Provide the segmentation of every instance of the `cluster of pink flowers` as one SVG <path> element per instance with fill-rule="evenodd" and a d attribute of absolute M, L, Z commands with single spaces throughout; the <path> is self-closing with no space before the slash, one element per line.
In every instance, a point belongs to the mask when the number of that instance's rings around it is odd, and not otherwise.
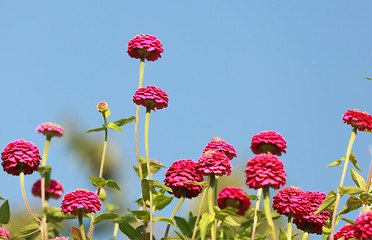
<path fill-rule="evenodd" d="M 60 125 L 48 122 L 44 123 L 43 123 L 38 126 L 35 131 L 38 132 L 39 132 L 48 137 L 54 137 L 54 136 L 58 137 L 62 137 L 64 133 L 64 131 L 62 127 Z"/>
<path fill-rule="evenodd" d="M 128 42 L 128 49 L 127 51 L 129 55 L 133 58 L 141 59 L 142 58 L 146 58 L 146 60 L 150 61 L 154 61 L 161 57 L 161 53 L 164 51 L 162 47 L 163 46 L 159 39 L 156 37 L 152 35 L 144 34 L 140 34 L 142 35 L 138 35 Z"/>
<path fill-rule="evenodd" d="M 133 96 L 133 102 L 138 105 L 141 105 L 145 107 L 150 107 L 151 109 L 152 110 L 166 108 L 168 105 L 168 95 L 163 91 L 159 88 L 152 86 L 149 86 L 138 89 Z"/>
<path fill-rule="evenodd" d="M 48 187 L 46 190 L 46 198 L 49 199 L 47 198 L 59 199 L 62 195 L 64 190 L 63 186 L 59 181 L 52 179 L 51 179 Z M 39 178 L 34 184 L 32 188 L 32 194 L 36 197 L 41 197 L 41 181 Z"/>
<path fill-rule="evenodd" d="M 226 187 L 222 189 L 218 195 L 217 199 L 218 207 L 222 209 L 229 207 L 231 207 L 239 210 L 235 213 L 242 216 L 244 216 L 246 211 L 249 209 L 250 205 L 250 200 L 247 196 L 247 194 L 243 189 L 234 187 L 233 186 L 231 187 Z"/>
<path fill-rule="evenodd" d="M 52 240 L 68 240 L 71 238 L 67 237 L 57 237 L 53 239 L 49 239 Z"/>
<path fill-rule="evenodd" d="M 347 239 L 353 238 L 355 237 L 354 230 L 354 226 L 350 224 L 346 224 L 334 235 L 334 239 L 336 240 L 342 237 L 344 237 L 344 240 L 349 240 Z"/>
<path fill-rule="evenodd" d="M 7 239 L 10 239 L 10 234 L 8 230 L 3 227 L 0 227 L 0 237 Z"/>
<path fill-rule="evenodd" d="M 61 204 L 62 211 L 66 214 L 66 213 L 70 213 L 75 216 L 77 216 L 79 212 L 81 212 L 87 214 L 93 212 L 100 211 L 101 209 L 101 203 L 99 199 L 99 197 L 96 193 L 86 190 L 78 189 L 65 195 L 63 200 Z"/>
<path fill-rule="evenodd" d="M 354 110 L 348 110 L 344 113 L 343 117 L 344 123 L 346 123 L 352 126 L 352 127 L 356 127 L 359 131 L 366 131 L 364 130 L 372 131 L 372 116 L 365 112 L 359 112 L 358 108 Z"/>

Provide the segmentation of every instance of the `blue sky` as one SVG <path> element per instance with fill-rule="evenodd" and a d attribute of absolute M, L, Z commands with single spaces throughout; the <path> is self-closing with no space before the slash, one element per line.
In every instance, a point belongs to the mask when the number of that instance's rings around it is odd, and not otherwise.
<path fill-rule="evenodd" d="M 356 108 L 372 113 L 371 93 L 372 82 L 361 77 L 372 77 L 372 25 L 370 9 L 372 5 L 369 1 L 152 1 L 0 1 L 0 68 L 2 113 L 0 143 L 2 150 L 11 141 L 21 138 L 34 142 L 42 151 L 45 138 L 33 132 L 39 123 L 50 121 L 60 124 L 68 118 L 79 119 L 81 132 L 99 126 L 102 121 L 94 106 L 103 99 L 109 104 L 113 119 L 129 117 L 135 114 L 136 106 L 131 99 L 138 86 L 139 60 L 130 58 L 126 52 L 127 42 L 139 33 L 156 35 L 164 44 L 164 52 L 158 61 L 145 63 L 144 85 L 155 85 L 169 94 L 169 108 L 152 113 L 150 125 L 150 157 L 158 160 L 168 166 L 175 160 L 190 158 L 196 161 L 212 136 L 224 137 L 238 151 L 238 158 L 233 160 L 234 171 L 243 171 L 245 163 L 254 156 L 249 147 L 253 135 L 265 130 L 274 130 L 282 134 L 288 142 L 287 154 L 280 157 L 287 171 L 287 186 L 298 186 L 305 190 L 318 190 L 327 193 L 338 186 L 342 167 L 327 169 L 329 163 L 344 156 L 352 128 L 342 123 L 342 115 L 346 110 Z M 66 192 L 79 188 L 91 188 L 88 179 L 60 139 L 54 139 L 48 161 L 54 167 L 53 176 L 65 182 Z M 129 179 L 133 177 L 131 166 L 135 161 L 134 135 L 133 124 L 124 128 L 125 134 L 113 133 L 109 136 L 117 142 L 121 152 L 132 162 L 126 163 L 122 175 Z M 362 176 L 367 177 L 370 164 L 369 148 L 372 142 L 372 134 L 358 133 L 353 150 L 363 170 Z M 0 195 L 21 206 L 19 186 L 17 177 L 0 173 L 1 190 Z M 140 195 L 135 186 L 123 186 L 123 191 L 134 200 Z M 25 178 L 31 186 L 38 176 L 29 176 Z M 344 185 L 353 185 L 349 172 Z M 245 188 L 251 195 L 256 192 Z"/>

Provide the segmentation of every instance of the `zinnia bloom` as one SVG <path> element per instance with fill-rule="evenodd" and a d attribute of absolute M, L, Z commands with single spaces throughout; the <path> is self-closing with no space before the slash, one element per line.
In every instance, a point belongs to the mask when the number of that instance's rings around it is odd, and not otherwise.
<path fill-rule="evenodd" d="M 284 168 L 284 164 L 275 156 L 271 154 L 262 154 L 256 156 L 247 162 L 247 167 L 245 171 L 246 173 L 246 184 L 251 188 L 258 189 L 264 186 L 268 185 L 274 189 L 278 189 L 286 184 L 286 174 Z"/>
<path fill-rule="evenodd" d="M 163 46 L 159 39 L 157 39 L 157 37 L 150 35 L 146 34 L 146 35 L 142 34 L 138 35 L 128 42 L 128 49 L 127 51 L 129 55 L 133 58 L 141 59 L 142 58 L 146 58 L 146 60 L 150 61 L 154 61 L 161 57 L 161 53 L 164 51 L 162 47 Z"/>
<path fill-rule="evenodd" d="M 265 131 L 260 133 L 253 136 L 250 148 L 254 154 L 269 153 L 279 156 L 281 156 L 281 152 L 286 153 L 286 146 L 287 148 L 286 142 L 282 135 L 274 131 Z"/>
<path fill-rule="evenodd" d="M 69 212 L 73 215 L 77 216 L 79 211 L 80 211 L 87 214 L 93 212 L 100 211 L 101 209 L 101 203 L 97 194 L 93 192 L 85 190 L 79 189 L 78 189 L 65 195 L 61 205 L 62 210 L 65 214 Z"/>
<path fill-rule="evenodd" d="M 232 207 L 238 209 L 238 211 L 236 214 L 243 216 L 245 215 L 245 212 L 249 209 L 250 205 L 250 200 L 247 196 L 247 194 L 243 189 L 234 187 L 230 187 L 226 187 L 222 189 L 218 195 L 217 199 L 218 207 L 222 209 L 229 207 Z"/>
<path fill-rule="evenodd" d="M 159 88 L 152 86 L 149 86 L 138 89 L 133 96 L 133 102 L 138 105 L 141 105 L 147 108 L 147 106 L 151 106 L 151 110 L 166 108 L 168 105 L 168 95 L 163 91 Z"/>
<path fill-rule="evenodd" d="M 334 239 L 336 240 L 342 237 L 344 237 L 344 240 L 348 240 L 348 239 L 356 237 L 354 235 L 354 226 L 350 224 L 346 224 L 334 235 Z"/>
<path fill-rule="evenodd" d="M 62 127 L 60 125 L 48 122 L 44 123 L 43 123 L 38 126 L 35 131 L 38 132 L 39 132 L 48 137 L 54 137 L 54 136 L 58 137 L 62 137 L 64 133 L 64 131 Z"/>
<path fill-rule="evenodd" d="M 309 214 L 300 218 L 294 217 L 293 222 L 294 223 L 296 224 L 297 228 L 304 231 L 308 231 L 310 233 L 314 233 L 320 235 L 322 234 L 322 227 L 324 226 L 330 215 L 330 213 L 327 209 L 318 214 L 314 216 L 313 215 L 322 203 L 326 197 L 327 195 L 323 193 L 316 191 L 311 191 L 313 192 L 305 191 L 308 196 L 308 202 L 305 206 L 309 209 Z"/>
<path fill-rule="evenodd" d="M 358 239 L 364 239 L 369 240 L 367 239 L 372 239 L 372 211 L 369 211 L 369 212 L 362 214 L 355 220 L 354 233 L 355 237 Z"/>
<path fill-rule="evenodd" d="M 234 157 L 238 157 L 237 156 L 236 152 L 233 146 L 227 143 L 224 139 L 219 137 L 216 137 L 211 139 L 211 143 L 210 141 L 207 146 L 204 148 L 203 153 L 210 150 L 220 151 L 226 154 L 226 155 L 231 161 Z"/>
<path fill-rule="evenodd" d="M 185 159 L 187 160 L 182 160 L 176 161 L 171 165 L 165 174 L 166 177 L 164 181 L 166 186 L 172 188 L 173 193 L 175 197 L 180 198 L 183 196 L 189 198 L 197 197 L 203 189 L 203 186 L 192 184 L 187 182 L 203 182 L 203 176 L 199 174 L 196 170 L 196 162 L 190 159 Z"/>
<path fill-rule="evenodd" d="M 309 210 L 306 206 L 309 200 L 308 195 L 299 188 L 293 187 L 294 186 L 286 188 L 280 190 L 273 198 L 273 209 L 277 211 L 279 214 L 283 215 L 288 216 L 291 211 L 295 217 L 302 217 L 309 214 Z"/>
<path fill-rule="evenodd" d="M 46 196 L 48 200 L 50 198 L 57 199 L 61 197 L 64 190 L 62 185 L 59 181 L 52 179 L 51 178 L 50 183 L 48 188 L 46 191 Z M 36 197 L 41 197 L 41 178 L 34 183 L 34 184 L 32 188 L 32 194 Z"/>
<path fill-rule="evenodd" d="M 0 237 L 7 239 L 10 239 L 10 234 L 8 230 L 3 227 L 0 227 Z"/>
<path fill-rule="evenodd" d="M 71 238 L 67 237 L 57 237 L 53 239 L 49 239 L 52 240 L 68 240 Z"/>
<path fill-rule="evenodd" d="M 22 139 L 18 139 L 9 143 L 5 148 L 1 155 L 3 169 L 9 174 L 18 175 L 22 172 L 26 175 L 31 174 L 39 168 L 41 157 L 38 148 L 31 142 L 26 141 Z"/>
<path fill-rule="evenodd" d="M 196 170 L 202 175 L 209 175 L 213 173 L 218 176 L 226 175 L 230 175 L 232 166 L 231 166 L 229 158 L 223 153 L 222 152 L 214 151 L 210 151 L 212 150 L 202 153 L 201 157 L 199 157 L 196 167 Z"/>
<path fill-rule="evenodd" d="M 359 131 L 366 131 L 364 130 L 372 131 L 372 116 L 365 112 L 359 112 L 358 108 L 354 110 L 347 110 L 343 116 L 344 123 L 346 123 L 352 126 L 352 127 L 356 127 Z"/>

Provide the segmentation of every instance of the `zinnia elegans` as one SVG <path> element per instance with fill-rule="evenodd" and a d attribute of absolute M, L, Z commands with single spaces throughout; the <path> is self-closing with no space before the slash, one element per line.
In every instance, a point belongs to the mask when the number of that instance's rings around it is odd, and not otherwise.
<path fill-rule="evenodd" d="M 71 238 L 67 237 L 57 237 L 53 239 L 49 239 L 52 240 L 68 240 Z"/>
<path fill-rule="evenodd" d="M 309 202 L 308 195 L 299 188 L 293 187 L 294 186 L 286 188 L 285 188 L 278 191 L 278 192 L 273 198 L 273 206 L 272 204 L 273 209 L 277 211 L 278 213 L 282 215 L 288 216 L 291 211 L 295 217 L 302 217 L 309 214 L 309 209 L 305 205 Z"/>
<path fill-rule="evenodd" d="M 145 86 L 147 87 L 140 88 L 136 91 L 133 97 L 133 102 L 138 105 L 141 105 L 147 108 L 148 106 L 151 107 L 151 110 L 166 108 L 168 105 L 168 100 L 169 102 L 168 96 L 166 93 L 159 88 L 152 86 Z"/>
<path fill-rule="evenodd" d="M 372 211 L 369 211 L 369 212 L 362 214 L 355 220 L 354 230 L 354 234 L 357 239 L 366 239 L 364 240 L 372 239 Z"/>
<path fill-rule="evenodd" d="M 287 147 L 286 142 L 282 135 L 274 131 L 265 131 L 260 133 L 253 136 L 250 148 L 254 154 L 269 153 L 279 156 L 281 156 L 281 152 L 286 153 L 286 149 Z"/>
<path fill-rule="evenodd" d="M 196 170 L 196 162 L 190 159 L 186 159 L 188 160 L 183 160 L 175 161 L 169 168 L 165 174 L 166 177 L 164 181 L 166 186 L 172 188 L 173 194 L 176 198 L 186 197 L 190 199 L 199 195 L 203 188 L 203 186 L 192 184 L 186 182 L 203 182 L 203 177 Z"/>
<path fill-rule="evenodd" d="M 230 175 L 231 173 L 231 166 L 229 158 L 223 153 L 222 152 L 214 151 L 210 151 L 212 150 L 202 153 L 201 157 L 199 157 L 196 167 L 196 170 L 202 175 L 209 175 L 213 173 L 218 176 L 226 175 Z"/>
<path fill-rule="evenodd" d="M 352 126 L 352 127 L 356 127 L 359 131 L 366 131 L 364 130 L 372 131 L 372 116 L 365 112 L 359 112 L 358 108 L 354 110 L 347 110 L 343 116 L 344 123 L 346 123 Z"/>
<path fill-rule="evenodd" d="M 50 198 L 57 199 L 61 197 L 63 193 L 64 190 L 62 185 L 59 181 L 52 179 L 51 178 L 50 183 L 48 189 L 46 189 L 46 193 L 49 199 Z M 32 188 L 32 194 L 36 197 L 41 197 L 41 181 L 39 178 L 34 184 Z"/>
<path fill-rule="evenodd" d="M 37 171 L 40 164 L 41 157 L 38 148 L 31 142 L 26 141 L 22 139 L 18 139 L 9 143 L 5 148 L 1 155 L 3 169 L 9 174 L 18 175 L 22 172 L 26 175 L 31 174 L 35 171 Z"/>
<path fill-rule="evenodd" d="M 216 138 L 212 138 L 211 140 L 205 148 L 204 147 L 203 153 L 207 151 L 212 150 L 219 151 L 225 153 L 226 156 L 231 160 L 235 157 L 237 157 L 237 155 L 235 150 L 233 146 L 227 143 L 224 139 L 219 137 L 214 137 Z"/>
<path fill-rule="evenodd" d="M 96 193 L 86 190 L 78 189 L 65 195 L 61 205 L 62 210 L 65 214 L 69 212 L 73 215 L 76 216 L 78 215 L 78 211 L 80 211 L 87 214 L 93 212 L 95 212 L 101 210 L 101 204 L 98 196 Z"/>
<path fill-rule="evenodd" d="M 344 240 L 348 240 L 348 239 L 356 237 L 354 235 L 354 226 L 350 224 L 346 224 L 334 235 L 334 239 L 336 240 L 342 237 L 344 237 Z"/>
<path fill-rule="evenodd" d="M 245 171 L 246 173 L 246 184 L 251 188 L 258 189 L 263 187 L 267 185 L 272 188 L 277 189 L 285 185 L 286 181 L 286 174 L 284 168 L 284 164 L 275 156 L 271 154 L 260 154 L 262 155 L 257 155 L 253 158 L 247 162 L 247 167 Z"/>
<path fill-rule="evenodd" d="M 133 58 L 141 59 L 142 58 L 146 58 L 146 60 L 150 61 L 154 61 L 161 57 L 161 53 L 164 51 L 162 47 L 163 46 L 159 39 L 157 37 L 150 35 L 146 34 L 146 35 L 142 34 L 138 35 L 128 42 L 128 49 L 127 51 L 129 55 Z"/>
<path fill-rule="evenodd" d="M 10 234 L 8 230 L 6 229 L 4 228 L 6 227 L 0 227 L 0 237 L 7 239 L 10 239 Z"/>
<path fill-rule="evenodd" d="M 251 203 L 250 204 L 250 200 L 247 196 L 247 193 L 242 190 L 244 189 L 233 187 L 234 186 L 230 187 L 226 187 L 222 189 L 218 195 L 217 199 L 218 207 L 222 209 L 229 207 L 232 207 L 239 210 L 235 213 L 244 217 L 245 213 L 249 208 Z"/>
<path fill-rule="evenodd" d="M 56 136 L 57 137 L 62 137 L 64 133 L 64 131 L 62 127 L 60 125 L 48 122 L 44 123 L 43 123 L 38 126 L 35 131 L 38 132 L 39 132 L 46 136 L 52 137 Z"/>

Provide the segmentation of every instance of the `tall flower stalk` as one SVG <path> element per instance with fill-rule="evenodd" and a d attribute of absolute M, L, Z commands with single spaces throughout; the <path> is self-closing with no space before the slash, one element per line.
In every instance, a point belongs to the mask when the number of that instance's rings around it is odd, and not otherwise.
<path fill-rule="evenodd" d="M 258 219 L 258 215 L 257 215 L 258 213 L 260 202 L 262 192 L 262 188 L 260 188 L 259 190 L 258 188 L 257 195 L 255 209 L 254 215 L 254 219 L 252 229 L 252 233 L 251 240 L 254 240 L 255 239 L 255 235 L 257 226 Z"/>
<path fill-rule="evenodd" d="M 170 218 L 168 219 L 172 220 L 174 220 L 172 219 L 176 216 L 175 215 L 178 211 L 183 202 L 184 202 L 185 198 L 183 195 L 179 200 L 175 208 L 172 213 Z M 164 237 L 165 239 L 168 235 L 170 228 L 171 223 L 168 223 L 165 233 Z"/>
<path fill-rule="evenodd" d="M 263 187 L 264 203 L 264 208 L 265 214 L 268 224 L 269 225 L 271 229 L 271 233 L 273 240 L 276 240 L 277 238 L 274 224 L 271 213 L 270 199 L 269 196 L 269 186 L 267 185 Z"/>
<path fill-rule="evenodd" d="M 44 168 L 44 172 L 42 173 L 41 184 L 41 201 L 42 209 L 47 206 L 48 206 L 48 199 L 46 199 L 45 192 L 46 192 L 46 188 L 48 188 L 50 183 L 50 172 L 47 173 L 45 170 L 50 143 L 51 139 L 51 136 L 47 136 L 46 139 L 43 152 L 42 159 L 42 165 Z M 42 219 L 43 227 L 44 225 L 45 229 L 48 229 L 47 221 L 46 216 L 47 215 L 43 214 Z M 49 239 L 48 236 L 47 239 Z"/>

